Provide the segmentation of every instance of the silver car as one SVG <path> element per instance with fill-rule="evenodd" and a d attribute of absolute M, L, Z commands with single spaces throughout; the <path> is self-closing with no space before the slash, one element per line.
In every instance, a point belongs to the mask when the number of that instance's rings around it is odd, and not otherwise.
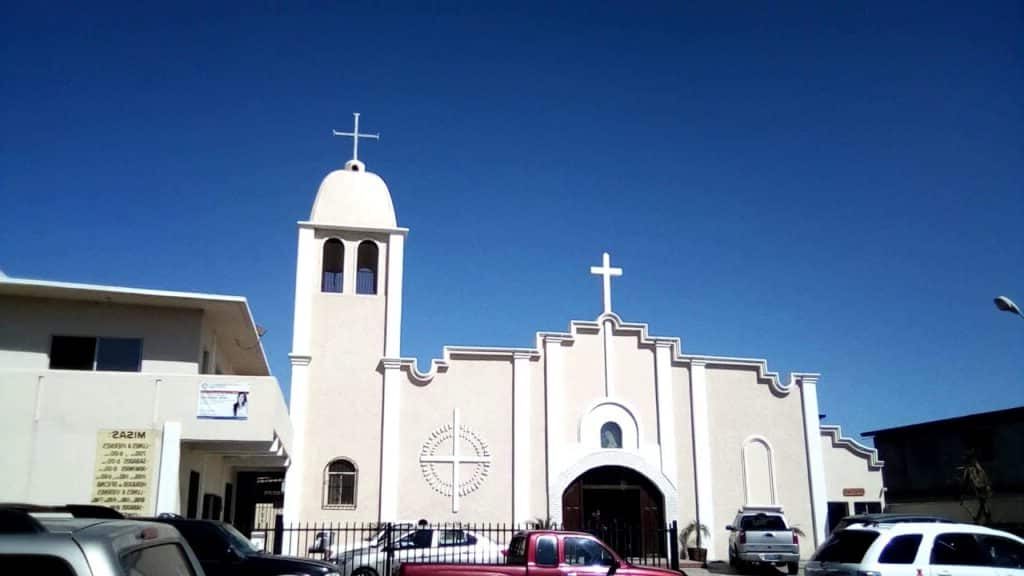
<path fill-rule="evenodd" d="M 799 569 L 799 536 L 789 527 L 783 514 L 777 507 L 763 508 L 745 507 L 740 510 L 732 523 L 725 528 L 730 532 L 729 547 L 729 563 L 739 569 L 752 565 L 767 565 L 786 566 L 789 574 L 797 574 Z"/>
<path fill-rule="evenodd" d="M 65 509 L 30 507 L 5 507 L 0 504 L 0 564 L 7 574 L 43 574 L 57 576 L 203 576 L 203 571 L 193 553 L 181 536 L 173 527 L 157 523 L 118 519 L 112 515 L 107 518 L 93 518 L 77 517 Z"/>
<path fill-rule="evenodd" d="M 504 563 L 503 547 L 482 535 L 456 527 L 418 528 L 396 539 L 390 548 L 384 546 L 351 550 L 339 554 L 331 559 L 339 565 L 342 576 L 384 576 L 389 563 L 393 573 L 397 571 L 401 564 L 409 562 L 499 564 Z"/>

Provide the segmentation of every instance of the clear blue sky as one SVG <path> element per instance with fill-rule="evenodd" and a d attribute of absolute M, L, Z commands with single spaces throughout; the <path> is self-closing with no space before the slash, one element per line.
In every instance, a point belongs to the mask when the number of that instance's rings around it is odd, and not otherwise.
<path fill-rule="evenodd" d="M 537 330 L 564 330 L 572 319 L 593 319 L 601 310 L 600 280 L 587 273 L 606 249 L 626 272 L 614 285 L 615 310 L 628 321 L 648 321 L 654 334 L 680 337 L 687 352 L 765 358 L 774 371 L 821 371 L 821 409 L 851 432 L 1024 404 L 1024 321 L 996 311 L 991 298 L 1004 293 L 1024 304 L 1024 20 L 1020 2 L 651 3 L 424 3 L 414 8 L 391 3 L 125 3 L 6 3 L 0 22 L 0 267 L 11 276 L 246 295 L 260 324 L 273 371 L 288 389 L 297 221 L 307 218 L 320 180 L 350 157 L 350 141 L 329 136 L 332 128 L 350 129 L 353 110 L 384 139 L 361 146 L 362 159 L 390 185 L 401 226 L 408 226 L 403 351 L 424 364 L 446 344 L 530 346 Z"/>

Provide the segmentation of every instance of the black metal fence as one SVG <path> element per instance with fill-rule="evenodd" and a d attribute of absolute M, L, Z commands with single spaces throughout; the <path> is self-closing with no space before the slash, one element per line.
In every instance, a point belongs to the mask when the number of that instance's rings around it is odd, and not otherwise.
<path fill-rule="evenodd" d="M 423 562 L 505 564 L 508 544 L 517 532 L 539 528 L 532 524 L 470 523 L 417 525 L 398 523 L 302 523 L 285 526 L 279 514 L 274 526 L 257 528 L 252 533 L 252 541 L 266 552 L 319 559 L 338 564 L 344 576 L 390 576 L 402 562 Z M 587 531 L 603 541 L 632 564 L 679 569 L 678 526 L 673 522 L 654 531 L 627 526 L 604 527 Z M 545 526 L 556 531 L 561 528 Z"/>

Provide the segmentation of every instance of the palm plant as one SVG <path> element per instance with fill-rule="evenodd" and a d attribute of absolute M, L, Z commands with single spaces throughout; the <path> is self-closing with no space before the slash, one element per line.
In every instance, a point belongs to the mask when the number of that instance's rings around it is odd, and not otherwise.
<path fill-rule="evenodd" d="M 696 536 L 696 550 L 703 549 L 701 538 L 701 534 L 706 537 L 710 537 L 710 531 L 707 526 L 695 520 L 693 520 L 681 529 L 679 539 L 684 547 L 689 548 L 688 546 L 691 536 Z M 688 556 L 691 555 L 688 549 Z"/>

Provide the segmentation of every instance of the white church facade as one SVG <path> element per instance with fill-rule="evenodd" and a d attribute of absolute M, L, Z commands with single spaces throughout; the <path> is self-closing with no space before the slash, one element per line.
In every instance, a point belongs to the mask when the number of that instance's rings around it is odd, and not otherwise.
<path fill-rule="evenodd" d="M 422 517 L 432 522 L 526 522 L 540 518 L 583 530 L 598 522 L 624 522 L 646 530 L 677 520 L 681 526 L 696 520 L 710 529 L 708 559 L 726 558 L 728 534 L 724 529 L 740 506 L 779 506 L 804 533 L 803 553 L 808 555 L 826 534 L 829 503 L 847 500 L 873 510 L 882 505 L 881 465 L 874 452 L 842 436 L 836 427 L 819 427 L 818 374 L 797 372 L 784 381 L 768 369 L 766 360 L 692 354 L 675 338 L 650 334 L 646 324 L 619 317 L 612 308 L 611 284 L 622 271 L 612 267 L 608 255 L 590 271 L 603 279 L 604 311 L 597 318 L 570 322 L 562 331 L 539 331 L 532 346 L 521 348 L 449 346 L 424 374 L 400 351 L 404 247 L 408 230 L 399 226 L 390 193 L 383 180 L 355 159 L 322 180 L 309 221 L 299 222 L 290 409 L 294 433 L 285 485 L 284 522 L 414 521 Z"/>

